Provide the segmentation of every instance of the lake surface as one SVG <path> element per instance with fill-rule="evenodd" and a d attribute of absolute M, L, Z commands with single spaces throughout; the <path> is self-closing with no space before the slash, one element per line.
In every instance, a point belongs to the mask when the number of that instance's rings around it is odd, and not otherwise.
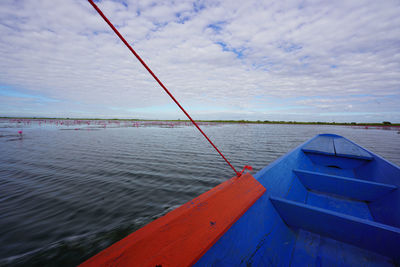
<path fill-rule="evenodd" d="M 186 123 L 117 121 L 4 120 L 0 121 L 0 265 L 59 266 L 74 266 L 137 229 L 235 175 L 233 172 L 195 128 Z M 343 126 L 249 124 L 220 124 L 204 123 L 201 127 L 239 171 L 246 165 L 252 165 L 255 173 L 276 159 L 317 134 L 330 133 L 341 135 L 400 166 L 400 136 L 397 129 L 388 130 Z"/>

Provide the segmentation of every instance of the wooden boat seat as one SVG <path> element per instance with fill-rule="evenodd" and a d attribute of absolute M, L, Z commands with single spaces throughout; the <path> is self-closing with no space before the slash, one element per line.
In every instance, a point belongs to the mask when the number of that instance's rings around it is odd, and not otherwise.
<path fill-rule="evenodd" d="M 397 186 L 380 183 L 372 182 L 365 180 L 357 179 L 314 172 L 297 169 L 293 171 L 299 179 L 302 184 L 308 189 L 347 197 L 362 201 L 374 201 L 389 193 L 393 190 L 397 189 Z"/>
<path fill-rule="evenodd" d="M 373 157 L 366 151 L 360 147 L 346 139 L 342 137 L 328 134 L 324 135 L 320 135 L 313 139 L 302 148 L 303 151 L 307 153 L 313 153 L 332 156 L 351 158 L 366 160 L 368 161 L 373 160 Z"/>
<path fill-rule="evenodd" d="M 303 146 L 302 150 L 305 152 L 321 154 L 335 156 L 335 150 L 333 141 L 333 137 L 329 135 L 319 135 L 304 146 Z"/>
<path fill-rule="evenodd" d="M 333 141 L 335 149 L 336 156 L 352 158 L 364 159 L 369 161 L 373 159 L 373 157 L 366 151 L 360 147 L 346 139 L 345 139 L 341 137 L 339 138 L 333 138 Z"/>
<path fill-rule="evenodd" d="M 399 248 L 400 246 L 400 229 L 395 227 L 390 226 L 372 221 L 333 211 L 316 207 L 306 204 L 276 197 L 270 197 L 271 202 L 285 223 L 291 227 L 305 230 L 340 241 L 354 245 L 368 250 L 373 251 L 392 258 L 397 261 L 400 260 Z"/>

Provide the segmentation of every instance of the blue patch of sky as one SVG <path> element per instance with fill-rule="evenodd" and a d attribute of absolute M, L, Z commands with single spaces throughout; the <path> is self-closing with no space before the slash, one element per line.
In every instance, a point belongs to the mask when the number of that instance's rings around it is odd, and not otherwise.
<path fill-rule="evenodd" d="M 229 51 L 229 50 L 226 43 L 222 42 L 218 41 L 220 42 L 216 42 L 216 44 L 220 45 L 222 47 L 223 51 Z"/>
<path fill-rule="evenodd" d="M 338 66 L 333 64 L 329 66 L 331 67 L 329 68 L 334 69 L 338 68 Z"/>
<path fill-rule="evenodd" d="M 204 5 L 203 1 L 200 1 L 198 0 L 194 2 L 193 5 L 193 9 L 196 13 L 201 11 L 201 10 L 205 9 L 205 3 Z"/>
<path fill-rule="evenodd" d="M 59 102 L 59 100 L 53 99 L 45 96 L 39 95 L 35 95 L 27 93 L 22 92 L 11 87 L 5 86 L 0 86 L 0 95 L 10 97 L 24 98 L 33 99 L 37 100 L 41 102 Z"/>
<path fill-rule="evenodd" d="M 219 41 L 214 43 L 219 44 L 217 45 L 221 46 L 221 47 L 223 51 L 230 52 L 234 53 L 236 56 L 236 58 L 241 59 L 244 57 L 244 51 L 247 50 L 243 47 L 239 48 L 233 48 L 228 46 L 225 42 Z"/>
<path fill-rule="evenodd" d="M 225 21 L 217 21 L 219 22 L 212 23 L 206 26 L 208 27 L 205 28 L 209 28 L 211 29 L 216 33 L 220 33 L 222 31 L 223 27 L 226 23 Z"/>
<path fill-rule="evenodd" d="M 239 59 L 241 59 L 245 56 L 244 55 L 243 53 L 245 49 L 244 48 L 238 49 L 233 48 L 231 51 L 235 54 L 237 55 L 235 56 Z"/>
<path fill-rule="evenodd" d="M 183 15 L 179 12 L 174 15 L 176 16 L 178 20 L 177 19 L 177 23 L 184 24 L 185 22 L 190 20 L 190 16 L 187 16 Z"/>
<path fill-rule="evenodd" d="M 153 22 L 153 24 L 155 27 L 156 28 L 152 28 L 151 31 L 154 32 L 155 32 L 168 25 L 168 22 Z"/>

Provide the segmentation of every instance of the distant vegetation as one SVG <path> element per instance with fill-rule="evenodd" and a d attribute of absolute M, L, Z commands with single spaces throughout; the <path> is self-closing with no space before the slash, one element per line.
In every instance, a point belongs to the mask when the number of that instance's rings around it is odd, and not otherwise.
<path fill-rule="evenodd" d="M 231 123 L 244 123 L 265 124 L 295 124 L 316 125 L 348 125 L 369 126 L 400 126 L 400 123 L 396 123 L 392 124 L 391 122 L 385 121 L 381 123 L 359 123 L 353 122 L 349 123 L 345 122 L 319 122 L 321 121 L 315 122 L 309 122 L 287 121 L 271 121 L 267 120 L 263 121 L 257 120 L 258 121 L 240 120 L 217 120 L 205 121 L 201 120 L 204 122 L 210 122 Z"/>
<path fill-rule="evenodd" d="M 351 123 L 345 122 L 320 122 L 322 121 L 314 122 L 309 122 L 287 121 L 277 121 L 263 120 L 265 121 L 259 120 L 255 121 L 247 120 L 195 120 L 201 122 L 226 123 L 233 123 L 256 124 L 292 124 L 315 125 L 346 125 L 369 126 L 400 126 L 400 123 L 392 123 L 388 121 L 384 121 L 381 123 L 363 123 L 349 122 Z M 162 120 L 128 119 L 122 119 L 114 118 L 110 119 L 98 118 L 62 118 L 28 117 L 0 117 L 0 119 L 29 119 L 52 120 L 110 120 L 117 121 L 115 120 L 124 121 L 168 121 L 191 122 L 188 120 L 179 120 L 181 119 L 173 120 Z"/>

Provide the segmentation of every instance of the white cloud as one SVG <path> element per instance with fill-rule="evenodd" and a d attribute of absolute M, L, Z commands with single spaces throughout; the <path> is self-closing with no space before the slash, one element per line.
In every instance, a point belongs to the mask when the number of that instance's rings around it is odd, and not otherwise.
<path fill-rule="evenodd" d="M 98 5 L 171 91 L 196 118 L 264 119 L 313 120 L 320 114 L 330 113 L 332 119 L 362 121 L 361 113 L 374 113 L 367 119 L 399 121 L 400 107 L 400 7 L 399 1 L 303 1 L 270 1 L 264 4 L 257 1 L 192 2 L 188 1 L 119 1 L 103 0 Z M 88 2 L 79 0 L 59 1 L 43 0 L 7 1 L 2 0 L 0 6 L 0 84 L 19 92 L 57 100 L 66 106 L 44 103 L 38 108 L 36 99 L 18 100 L 12 97 L 3 99 L 0 114 L 8 115 L 22 103 L 30 113 L 68 114 L 68 105 L 75 109 L 74 115 L 98 113 L 96 117 L 109 116 L 169 118 L 184 117 L 176 110 L 161 114 L 157 106 L 162 107 L 171 103 L 167 96 L 94 11 Z"/>

